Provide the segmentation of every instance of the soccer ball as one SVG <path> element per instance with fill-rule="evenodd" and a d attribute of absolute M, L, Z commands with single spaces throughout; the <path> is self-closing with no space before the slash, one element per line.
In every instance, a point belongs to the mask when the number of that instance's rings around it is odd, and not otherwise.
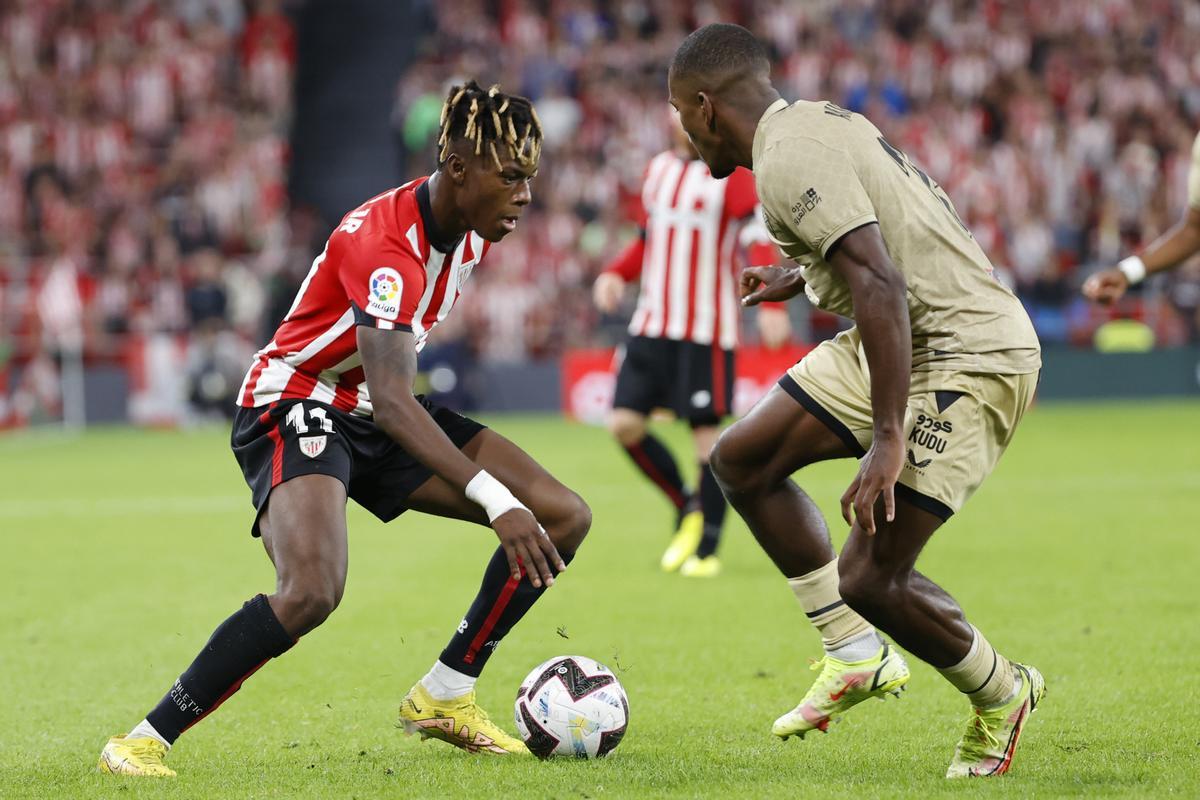
<path fill-rule="evenodd" d="M 585 758 L 603 757 L 618 745 L 627 730 L 628 704 L 626 694 L 612 671 L 602 664 L 584 656 L 560 656 L 548 660 L 534 668 L 519 687 L 515 705 L 515 724 L 522 738 L 532 754 L 543 759 L 558 755 Z"/>

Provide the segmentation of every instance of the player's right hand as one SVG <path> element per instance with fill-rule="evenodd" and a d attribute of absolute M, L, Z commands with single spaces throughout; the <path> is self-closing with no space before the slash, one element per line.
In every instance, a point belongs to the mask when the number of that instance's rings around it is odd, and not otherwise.
<path fill-rule="evenodd" d="M 752 306 L 764 301 L 786 301 L 800 293 L 805 284 L 799 268 L 785 268 L 773 266 L 752 266 L 744 269 L 740 275 L 739 290 L 743 306 Z"/>
<path fill-rule="evenodd" d="M 524 508 L 514 508 L 494 519 L 491 525 L 498 537 L 505 552 L 513 579 L 520 580 L 523 565 L 528 572 L 531 583 L 536 587 L 553 585 L 555 573 L 565 570 L 566 566 L 552 541 L 530 511 Z"/>
<path fill-rule="evenodd" d="M 895 485 L 903 467 L 905 450 L 902 439 L 876 435 L 871 447 L 861 461 L 859 472 L 840 499 L 843 518 L 850 525 L 856 524 L 869 536 L 875 535 L 877 526 L 874 516 L 874 508 L 877 500 L 882 494 L 886 521 L 891 523 L 895 518 Z"/>
<path fill-rule="evenodd" d="M 1090 300 L 1106 305 L 1111 305 L 1121 298 L 1128 288 L 1128 279 L 1120 270 L 1114 267 L 1100 271 L 1090 276 L 1085 282 L 1082 288 L 1082 293 Z"/>
<path fill-rule="evenodd" d="M 618 308 L 624 292 L 625 282 L 621 276 L 612 272 L 602 272 L 597 278 L 593 287 L 593 302 L 602 313 L 611 314 Z"/>

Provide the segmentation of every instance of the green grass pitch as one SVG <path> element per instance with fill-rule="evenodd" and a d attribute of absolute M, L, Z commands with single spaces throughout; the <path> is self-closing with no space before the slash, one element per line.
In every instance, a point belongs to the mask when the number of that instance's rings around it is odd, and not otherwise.
<path fill-rule="evenodd" d="M 0 583 L 6 595 L 0 625 L 0 797 L 358 798 L 901 797 L 1200 796 L 1198 569 L 1200 562 L 1200 403 L 1043 405 L 1031 413 L 999 468 L 964 511 L 936 535 L 920 567 L 949 589 L 1002 652 L 1037 665 L 1048 678 L 1048 698 L 1029 724 L 1011 774 L 993 782 L 948 783 L 941 777 L 966 718 L 966 703 L 935 672 L 918 662 L 904 699 L 859 706 L 827 735 L 782 743 L 770 736 L 770 723 L 805 692 L 820 644 L 783 582 L 736 517 L 727 526 L 722 577 L 701 583 L 657 571 L 671 514 L 602 431 L 549 418 L 489 419 L 583 495 L 595 510 L 591 537 L 567 574 L 501 646 L 480 683 L 481 701 L 510 730 L 514 689 L 529 668 L 552 655 L 580 653 L 613 665 L 631 697 L 630 733 L 611 759 L 595 762 L 541 762 L 472 757 L 437 742 L 419 743 L 394 727 L 397 702 L 434 659 L 468 604 L 495 540 L 486 530 L 412 514 L 386 527 L 352 505 L 350 573 L 345 601 L 328 623 L 254 677 L 224 707 L 180 740 L 169 760 L 180 778 L 155 784 L 97 775 L 96 758 L 107 735 L 128 730 L 155 703 L 218 623 L 250 595 L 272 587 L 272 570 L 259 544 L 248 537 L 249 496 L 220 429 L 162 433 L 103 429 L 75 438 L 52 433 L 17 433 L 0 438 Z M 806 470 L 797 477 L 823 507 L 837 541 L 846 535 L 835 505 L 855 466 L 843 461 Z M 689 453 L 681 426 L 663 428 L 679 453 Z"/>

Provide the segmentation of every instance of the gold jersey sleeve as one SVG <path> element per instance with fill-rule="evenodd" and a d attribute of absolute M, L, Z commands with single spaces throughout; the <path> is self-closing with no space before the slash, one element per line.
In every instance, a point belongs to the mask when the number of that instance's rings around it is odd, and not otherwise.
<path fill-rule="evenodd" d="M 854 319 L 854 309 L 848 285 L 827 261 L 830 251 L 842 236 L 861 226 L 877 223 L 892 259 L 905 278 L 912 335 L 914 372 L 940 369 L 999 374 L 1025 374 L 1040 368 L 1040 347 L 1032 323 L 1017 297 L 996 278 L 991 264 L 941 188 L 864 117 L 830 103 L 800 101 L 789 105 L 782 99 L 766 110 L 754 137 L 753 168 L 767 230 L 782 251 L 801 265 L 809 298 L 819 308 Z"/>
<path fill-rule="evenodd" d="M 1191 164 L 1188 176 L 1188 201 L 1189 207 L 1196 209 L 1200 209 L 1200 134 L 1198 134 L 1193 143 L 1191 155 Z"/>

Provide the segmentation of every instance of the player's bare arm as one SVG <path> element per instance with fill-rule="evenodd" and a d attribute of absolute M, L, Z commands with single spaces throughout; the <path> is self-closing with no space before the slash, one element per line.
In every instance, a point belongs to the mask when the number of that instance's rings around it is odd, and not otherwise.
<path fill-rule="evenodd" d="M 450 440 L 413 395 L 413 382 L 417 372 L 417 356 L 414 336 L 411 332 L 395 330 L 390 331 L 359 327 L 357 333 L 358 345 L 367 379 L 372 389 L 376 423 L 406 451 L 450 484 L 463 490 L 480 471 L 480 466 L 465 456 Z M 553 585 L 555 572 L 563 570 L 566 566 L 554 545 L 528 509 L 515 507 L 495 518 L 491 523 L 505 550 L 513 576 L 520 578 L 521 564 L 527 565 L 533 586 Z"/>
<path fill-rule="evenodd" d="M 850 232 L 837 243 L 828 255 L 829 263 L 846 280 L 851 292 L 857 321 L 870 372 L 874 432 L 872 445 L 863 459 L 858 474 L 841 498 L 842 513 L 848 524 L 852 523 L 851 508 L 860 527 L 869 535 L 875 534 L 874 505 L 882 493 L 886 518 L 890 523 L 895 517 L 894 487 L 904 463 L 904 417 L 910 382 L 912 347 L 905 281 L 888 254 L 877 223 L 871 223 Z"/>
<path fill-rule="evenodd" d="M 744 269 L 740 275 L 739 290 L 744 306 L 749 307 L 764 302 L 785 302 L 803 292 L 805 284 L 800 267 L 752 266 Z"/>
<path fill-rule="evenodd" d="M 1138 256 L 1144 269 L 1144 275 L 1148 275 L 1175 267 L 1188 258 L 1200 251 L 1200 210 L 1191 207 L 1185 216 L 1172 228 L 1153 242 Z M 1107 305 L 1114 303 L 1123 296 L 1131 284 L 1130 275 L 1118 265 L 1101 271 L 1089 277 L 1082 287 L 1083 294 L 1089 299 Z"/>

